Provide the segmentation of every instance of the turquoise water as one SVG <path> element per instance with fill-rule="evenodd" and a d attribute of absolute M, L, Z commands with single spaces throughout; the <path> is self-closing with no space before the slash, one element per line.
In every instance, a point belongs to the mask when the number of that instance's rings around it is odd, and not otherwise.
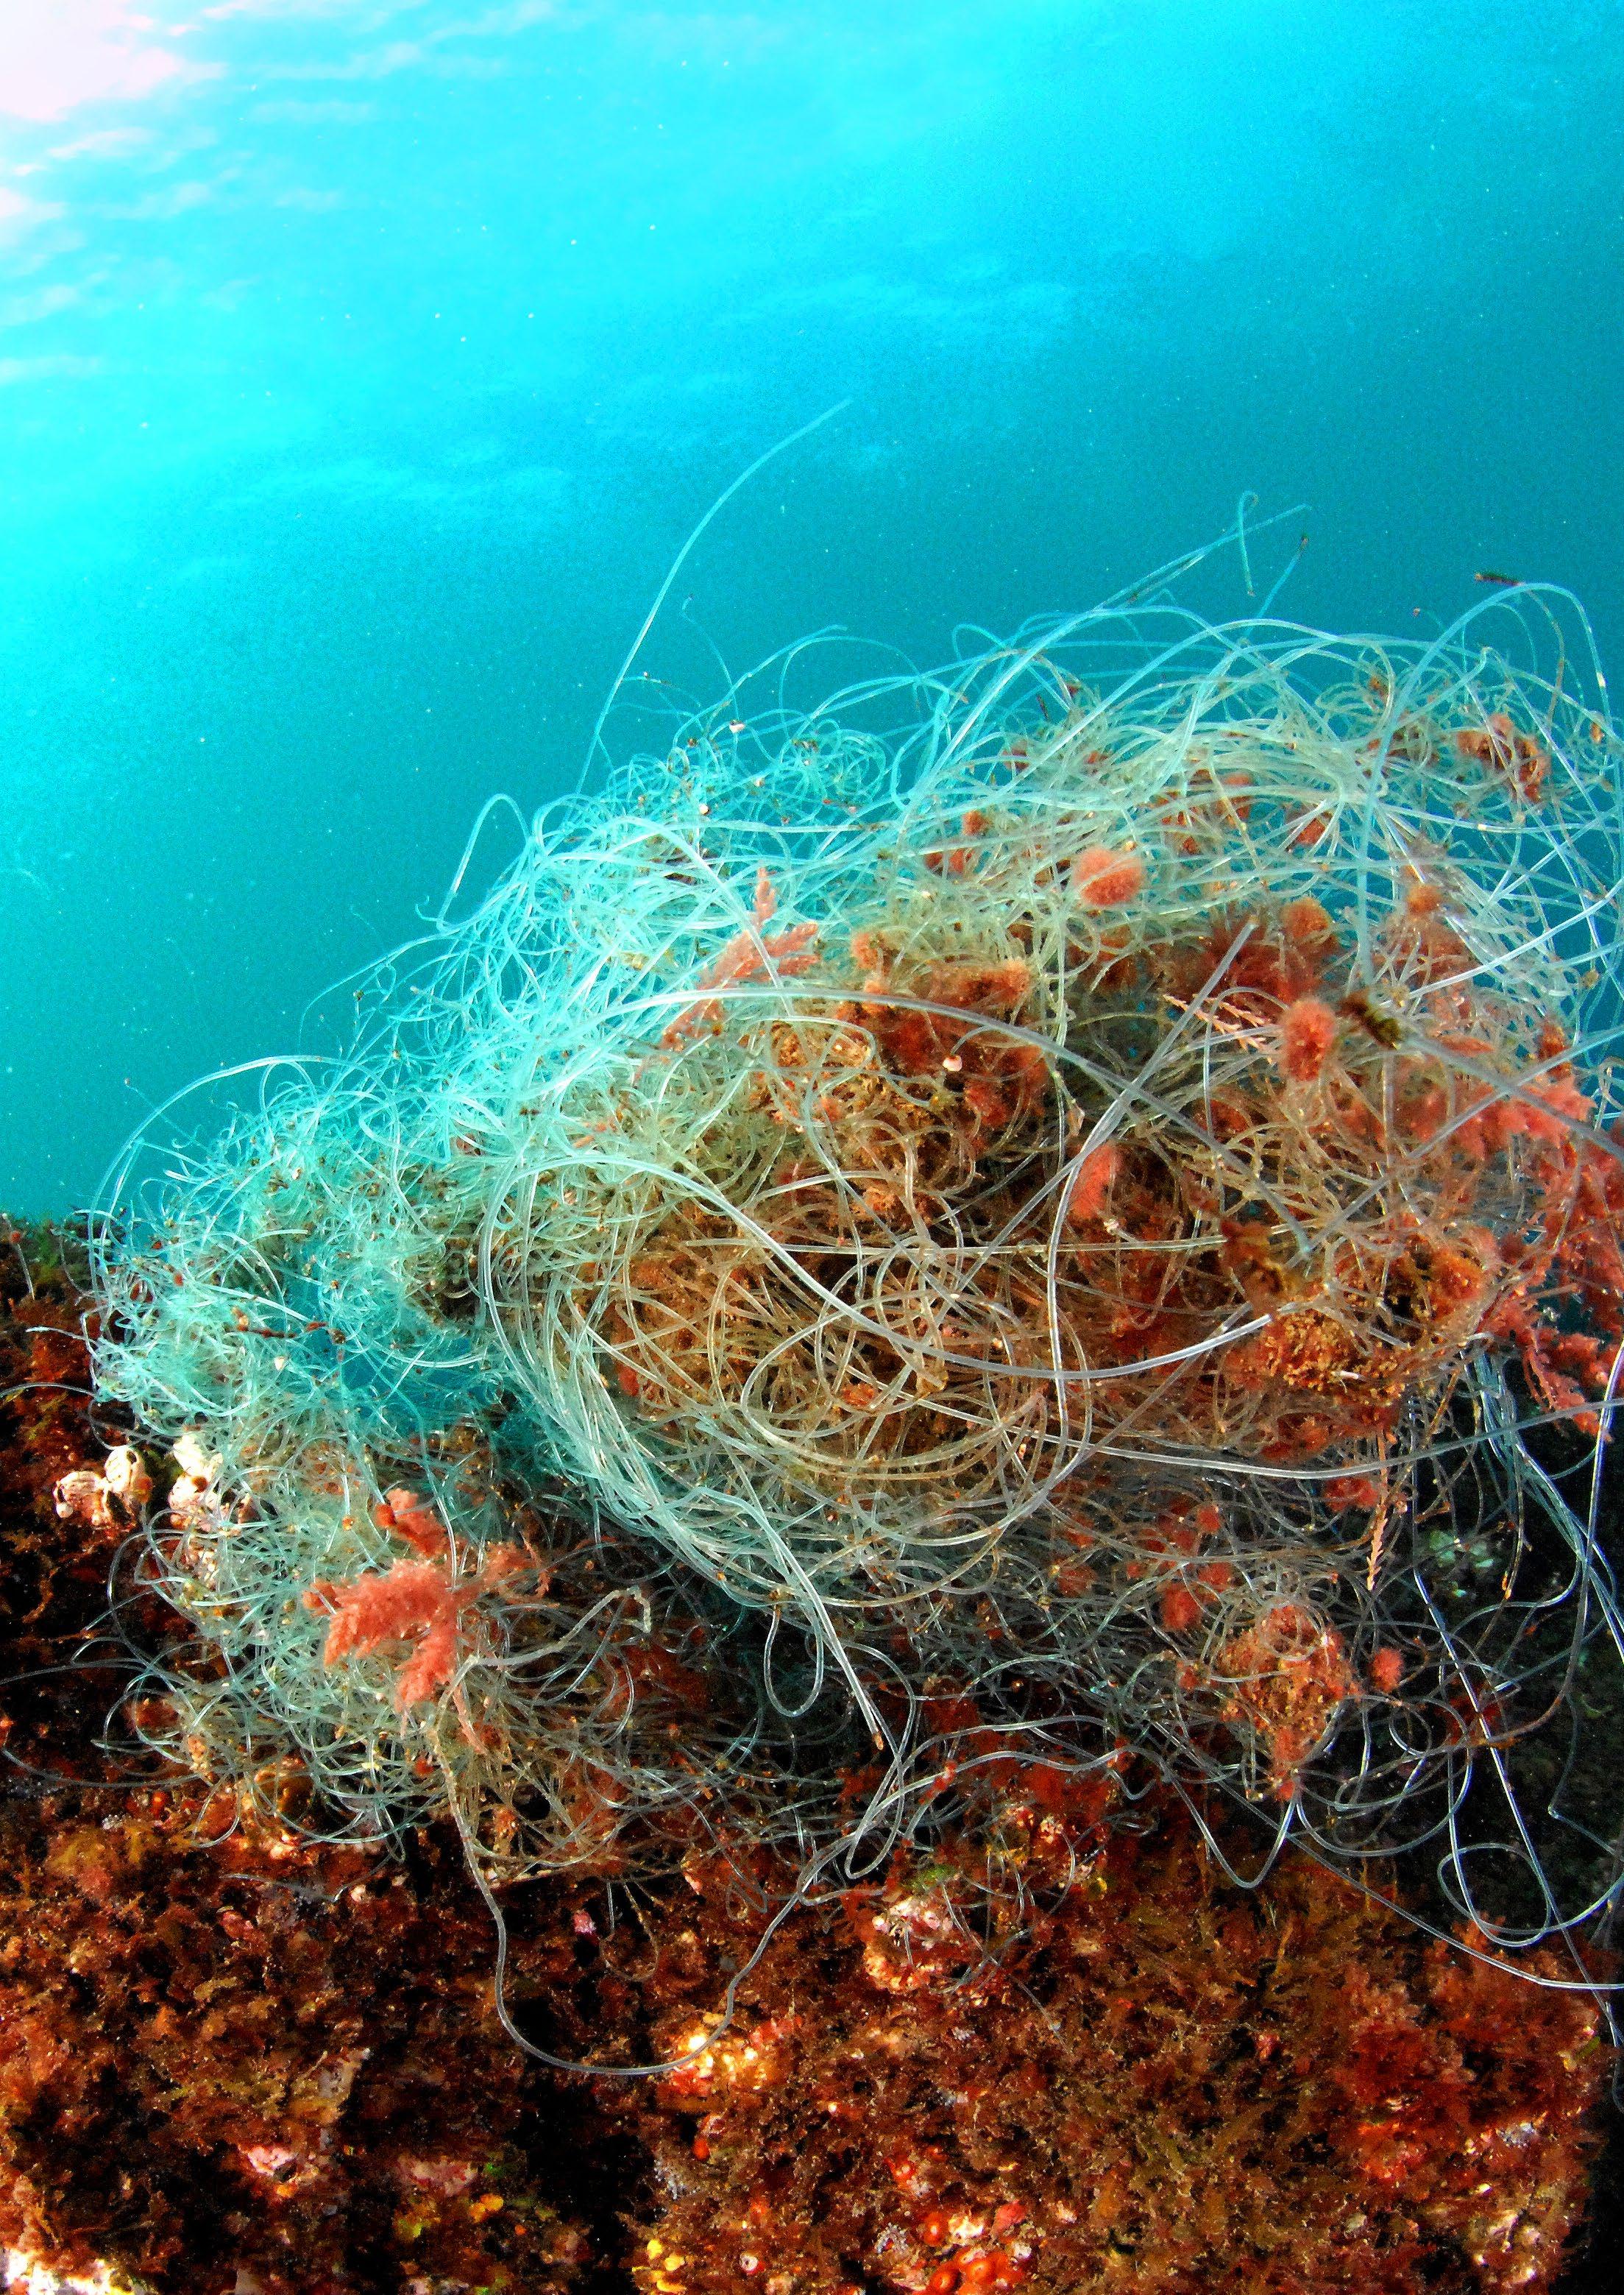
<path fill-rule="evenodd" d="M 1228 523 L 1243 492 L 1300 514 L 1253 546 L 1258 588 L 1310 535 L 1282 604 L 1316 623 L 1410 631 L 1459 611 L 1485 568 L 1568 581 L 1588 601 L 1606 657 L 1624 666 L 1620 275 L 1624 26 L 1615 0 L 1032 0 L 1018 5 L 777 0 L 755 11 L 374 0 L 4 0 L 0 55 L 0 1202 L 20 1213 L 78 1204 L 141 1114 L 204 1068 L 291 1045 L 314 993 L 412 929 L 445 886 L 478 804 L 501 787 L 528 807 L 575 779 L 603 694 L 673 556 L 714 496 L 762 449 L 837 400 L 845 409 L 730 502 L 683 570 L 648 666 L 703 679 L 702 628 L 731 667 L 830 622 L 935 660 L 962 620 L 999 631 L 1041 609 L 1086 604 Z M 1246 608 L 1235 559 L 1204 577 L 1212 610 Z"/>

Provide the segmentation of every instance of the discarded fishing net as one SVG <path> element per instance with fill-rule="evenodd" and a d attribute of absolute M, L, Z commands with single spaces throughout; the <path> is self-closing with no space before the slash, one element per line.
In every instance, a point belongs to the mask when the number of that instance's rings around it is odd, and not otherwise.
<path fill-rule="evenodd" d="M 1520 591 L 1425 644 L 1344 641 L 1271 621 L 1213 627 L 1162 600 L 1032 630 L 938 674 L 865 682 L 803 710 L 789 697 L 817 656 L 796 652 L 660 734 L 594 795 L 544 811 L 483 903 L 370 978 L 344 1055 L 266 1066 L 257 1107 L 115 1175 L 102 1229 L 101 1378 L 189 1468 L 151 1524 L 143 1568 L 197 1629 L 196 1657 L 154 1683 L 149 1733 L 240 1793 L 294 1776 L 309 1825 L 389 1831 L 450 1804 L 472 1847 L 511 1871 L 632 1853 L 708 1809 L 761 1837 L 853 1855 L 1014 1788 L 1141 1752 L 1172 1776 L 1216 1780 L 1349 1856 L 1434 1839 L 1456 1901 L 1542 1936 L 1604 1896 L 1616 1817 L 1556 1742 L 1620 1651 L 1611 1580 L 1596 1544 L 1599 1455 L 1624 1333 L 1623 1178 L 1611 1055 L 1620 1024 L 1620 747 L 1563 600 Z M 1521 1811 L 1530 1793 L 1566 1828 L 1562 1902 Z"/>

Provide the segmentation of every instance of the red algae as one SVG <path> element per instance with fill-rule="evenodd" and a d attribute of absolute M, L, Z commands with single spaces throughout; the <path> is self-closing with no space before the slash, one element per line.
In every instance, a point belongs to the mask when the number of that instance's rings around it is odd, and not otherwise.
<path fill-rule="evenodd" d="M 1544 1990 L 1436 1940 L 1342 1878 L 1294 1858 L 1253 1892 L 1228 1882 L 1187 1816 L 1167 1806 L 1098 1846 L 1066 1892 L 1043 1897 L 1041 1821 L 1029 1826 L 1019 1891 L 952 1853 L 899 1862 L 885 1881 L 786 1927 L 748 1981 L 733 2029 L 657 2091 L 661 2193 L 635 2258 L 642 2295 L 729 2295 L 742 2283 L 772 2295 L 941 2295 L 1008 2286 L 1061 2295 L 1128 2286 L 1156 2295 L 1316 2295 L 1326 2290 L 1489 2294 L 1552 2287 L 1582 2201 L 1604 2066 L 1595 2002 L 1582 1990 Z M 668 2048 L 705 2039 L 704 1985 L 657 2029 Z M 722 1891 L 704 1883 L 693 1919 L 715 1954 L 728 1936 Z M 1538 1973 L 1571 1976 L 1546 1955 Z"/>
<path fill-rule="evenodd" d="M 1085 907 L 1097 910 L 1123 906 L 1136 899 L 1144 889 L 1146 879 L 1145 865 L 1136 855 L 1095 845 L 1080 853 L 1072 864 L 1071 879 L 1073 894 Z"/>
<path fill-rule="evenodd" d="M 1334 1042 L 1338 1026 L 1337 1017 L 1328 1006 L 1315 997 L 1301 997 L 1290 1004 L 1282 1015 L 1280 1066 L 1291 1082 L 1310 1083 L 1318 1076 Z"/>
<path fill-rule="evenodd" d="M 453 1584 L 445 1563 L 397 1562 L 386 1572 L 368 1572 L 343 1583 L 317 1580 L 304 1597 L 305 1605 L 331 1618 L 323 1649 L 323 1662 L 331 1667 L 352 1654 L 366 1654 L 395 1643 L 412 1646 L 397 1676 L 395 1695 L 398 1711 L 433 1698 L 451 1682 L 465 1645 L 464 1614 L 479 1595 L 529 1564 L 521 1549 L 503 1545 L 494 1549 L 477 1575 L 462 1585 Z M 409 1525 L 424 1521 L 421 1513 L 405 1517 Z"/>
<path fill-rule="evenodd" d="M 1551 2288 L 1584 2200 L 1607 2057 L 1591 1995 L 1508 1973 L 1487 1937 L 1432 1940 L 1386 1904 L 1293 1853 L 1252 1891 L 1230 1882 L 1182 1806 L 1154 1791 L 1128 1804 L 1111 1781 L 982 1752 L 987 1785 L 976 1837 L 899 1854 L 884 1875 L 794 1911 L 749 1966 L 786 1882 L 763 1851 L 697 1839 L 681 1871 L 615 1908 L 590 1874 L 510 1900 L 515 2013 L 568 2054 L 608 2063 L 688 2058 L 655 2082 L 567 2082 L 523 2061 L 494 2019 L 490 1925 L 448 1827 L 416 1837 L 403 1859 L 310 1842 L 263 1820 L 224 1832 L 204 1785 L 176 1777 L 111 1792 L 94 1743 L 103 1695 L 78 1707 L 12 1686 L 13 1749 L 65 1780 L 0 1802 L 0 2239 L 62 2269 L 110 2258 L 163 2295 L 338 2295 L 338 2290 L 566 2295 L 633 2283 L 645 2295 L 969 2295 L 1011 2287 L 1058 2295 L 1129 2285 L 1170 2295 L 1482 2294 Z M 98 1455 L 80 1386 L 77 1304 L 68 1291 L 27 1306 L 59 1380 L 12 1400 L 1 1457 L 6 1599 L 26 1596 L 33 1654 L 60 1663 L 95 1621 L 113 1525 L 97 1532 L 53 1506 L 55 1479 Z M 1259 1624 L 1277 1662 L 1251 1693 L 1285 1703 L 1254 1719 L 1285 1764 L 1342 1659 L 1298 1620 L 1271 1613 Z M 1222 1512 L 1192 1499 L 1163 1508 L 1155 1538 L 1192 1572 Z M 943 1695 L 933 1717 L 975 1752 L 974 1704 Z M 424 1547 L 432 1537 L 409 1492 L 388 1494 Z M 1539 1952 L 1528 1972 L 1571 1983 L 1575 1965 Z M 8 1369 L 28 1335 L 0 1313 Z M 1368 1671 L 1382 1689 L 1399 1653 L 1377 1648 Z M 718 2013 L 730 1970 L 743 1968 L 733 2016 Z"/>
<path fill-rule="evenodd" d="M 212 1848 L 189 1841 L 186 1803 L 156 1793 L 134 1810 L 98 1816 L 99 1800 L 51 1801 L 0 1817 L 0 2239 L 63 2269 L 116 2259 L 165 2295 L 216 2295 L 249 2283 L 271 2295 L 402 2286 L 417 2272 L 440 2288 L 499 2287 L 559 2295 L 577 2284 L 594 2242 L 525 2145 L 527 2080 L 490 2010 L 489 1927 L 449 1853 L 422 1858 L 410 1876 L 350 1850 L 319 1855 L 246 1840 Z"/>
<path fill-rule="evenodd" d="M 99 1629 L 110 1556 L 129 1528 L 111 1513 L 100 1529 L 54 1503 L 56 1484 L 101 1458 L 110 1426 L 90 1417 L 82 1298 L 61 1278 L 20 1296 L 0 1273 L 0 1601 L 9 1630 L 0 1825 L 0 2242 L 61 2272 L 115 2262 L 161 2295 L 314 2295 L 421 2287 L 567 2295 L 602 2251 L 550 2132 L 559 2100 L 513 2050 L 493 2013 L 490 1924 L 454 1841 L 423 1840 L 403 1866 L 356 1848 L 320 1848 L 274 1825 L 233 1825 L 197 1778 L 121 1776 L 97 1745 L 111 1693 Z M 520 1981 L 566 1986 L 575 1964 L 568 1900 L 557 1902 L 546 1933 L 520 1945 Z M 125 1620 L 159 1646 L 182 1621 L 138 1599 Z M 583 2180 L 590 2136 L 576 2136 L 575 2186 Z M 290 1773 L 283 1797 L 297 1806 L 300 1781 Z"/>

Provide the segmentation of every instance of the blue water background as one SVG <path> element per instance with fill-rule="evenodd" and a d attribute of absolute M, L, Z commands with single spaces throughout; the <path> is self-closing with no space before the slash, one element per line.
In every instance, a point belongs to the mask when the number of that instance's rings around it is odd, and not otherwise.
<path fill-rule="evenodd" d="M 291 1045 L 311 994 L 412 929 L 443 887 L 477 805 L 497 787 L 530 806 L 573 779 L 615 666 L 693 519 L 757 451 L 839 397 L 850 407 L 730 504 L 675 592 L 739 666 L 805 629 L 838 621 L 934 661 L 960 618 L 1002 630 L 1038 609 L 1084 605 L 1227 523 L 1242 492 L 1310 509 L 1258 551 L 1261 569 L 1312 536 L 1284 603 L 1329 625 L 1415 631 L 1471 603 L 1480 568 L 1571 582 L 1624 674 L 1623 12 L 1614 0 L 776 0 L 757 9 L 334 0 L 7 0 L 0 14 L 0 1203 L 26 1213 L 80 1203 L 141 1112 L 204 1068 Z M 1205 600 L 1245 607 L 1237 568 Z"/>

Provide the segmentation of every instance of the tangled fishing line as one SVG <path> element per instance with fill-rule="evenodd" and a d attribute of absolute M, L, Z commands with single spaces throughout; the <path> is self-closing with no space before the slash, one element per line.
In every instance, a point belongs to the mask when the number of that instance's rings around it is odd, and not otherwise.
<path fill-rule="evenodd" d="M 1620 751 L 1571 600 L 1520 589 L 1426 643 L 1347 642 L 1270 619 L 1212 626 L 1157 592 L 797 706 L 819 651 L 798 648 L 698 710 L 676 707 L 597 794 L 548 807 L 478 909 L 371 976 L 343 1055 L 274 1063 L 218 1131 L 137 1145 L 113 1178 L 101 1225 L 99 1377 L 185 1469 L 148 1525 L 141 1569 L 194 1629 L 127 1704 L 149 1743 L 306 1829 L 382 1838 L 451 1809 L 485 1872 L 625 1866 L 710 1829 L 848 1864 L 932 1825 L 969 1824 L 1022 1779 L 1054 1797 L 1135 1752 L 1174 1780 L 1219 1785 L 1346 1859 L 1432 1842 L 1454 1904 L 1528 1942 L 1593 1914 L 1617 1883 L 1617 1819 L 1586 1781 L 1580 1717 L 1618 1677 L 1620 1621 L 1597 1534 L 1599 1464 L 1624 1335 L 1623 1176 L 1611 1053 L 1620 1025 Z"/>

